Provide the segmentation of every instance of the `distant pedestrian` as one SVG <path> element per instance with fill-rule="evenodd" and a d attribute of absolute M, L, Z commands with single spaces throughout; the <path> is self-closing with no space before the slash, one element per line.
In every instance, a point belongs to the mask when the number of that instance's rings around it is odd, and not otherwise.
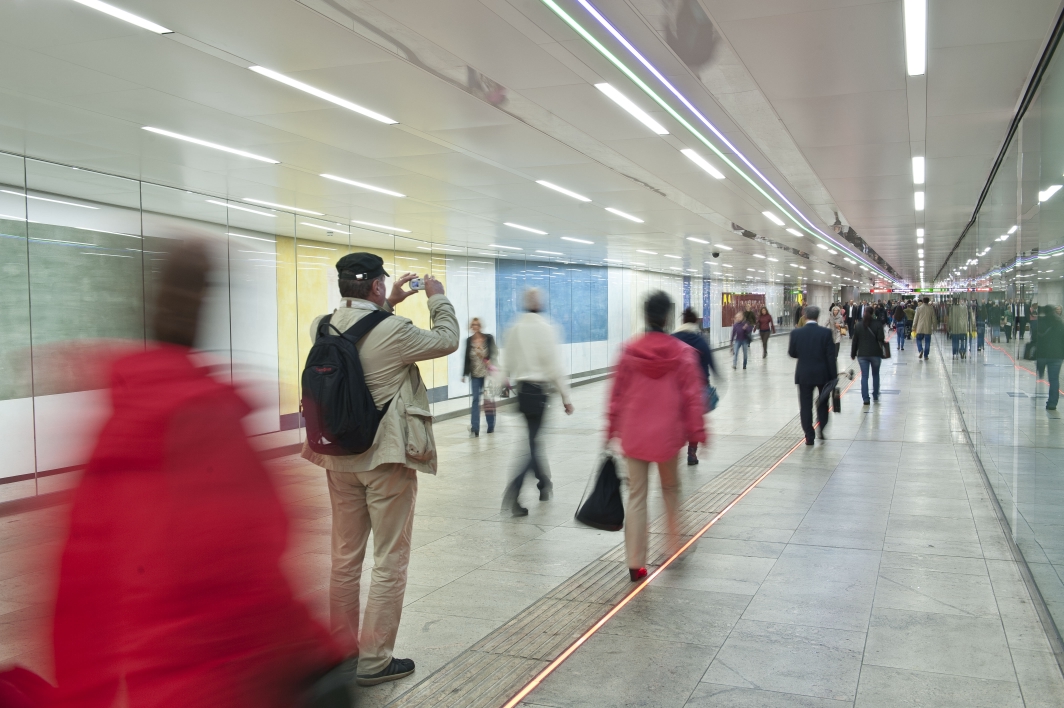
<path fill-rule="evenodd" d="M 913 321 L 913 329 L 916 335 L 917 348 L 919 353 L 918 359 L 927 360 L 929 356 L 931 337 L 935 327 L 936 317 L 934 309 L 930 304 L 930 298 L 924 297 L 920 306 L 916 309 Z"/>
<path fill-rule="evenodd" d="M 788 352 L 789 356 L 796 359 L 795 382 L 798 386 L 800 405 L 800 417 L 807 445 L 813 445 L 815 440 L 812 416 L 814 390 L 817 397 L 817 415 L 822 439 L 828 422 L 828 402 L 826 398 L 820 403 L 824 388 L 837 378 L 837 359 L 830 331 L 818 325 L 819 307 L 811 305 L 806 308 L 805 315 L 808 321 L 804 326 L 791 331 Z"/>
<path fill-rule="evenodd" d="M 561 367 L 556 334 L 550 322 L 540 314 L 542 303 L 540 290 L 531 288 L 524 292 L 525 313 L 521 315 L 507 333 L 504 343 L 503 368 L 510 380 L 517 382 L 518 409 L 526 421 L 528 431 L 529 457 L 524 466 L 520 468 L 504 494 L 504 509 L 508 509 L 515 516 L 526 516 L 529 511 L 518 502 L 525 475 L 530 472 L 536 476 L 540 501 L 550 500 L 553 487 L 548 469 L 540 459 L 537 440 L 546 411 L 551 385 L 560 394 L 566 414 L 571 415 L 574 409 L 569 397 L 569 388 Z"/>
<path fill-rule="evenodd" d="M 1064 324 L 1059 315 L 1056 308 L 1046 306 L 1037 321 L 1037 337 L 1031 335 L 1035 342 L 1035 352 L 1037 359 L 1037 367 L 1046 371 L 1049 385 L 1048 398 L 1045 410 L 1055 411 L 1058 403 L 1060 383 L 1060 374 L 1061 368 L 1064 363 Z"/>
<path fill-rule="evenodd" d="M 700 370 L 704 376 L 704 386 L 708 388 L 710 372 L 717 373 L 711 349 L 698 324 L 699 314 L 689 307 L 684 310 L 682 317 L 683 322 L 673 336 L 696 349 L 699 356 Z M 698 442 L 689 442 L 687 453 L 687 465 L 697 465 L 699 461 L 697 455 Z M 703 406 L 704 412 L 708 413 L 708 399 Z M 705 395 L 708 396 L 708 389 Z"/>
<path fill-rule="evenodd" d="M 756 320 L 757 327 L 763 347 L 763 358 L 767 358 L 767 346 L 770 336 L 776 332 L 774 321 L 766 306 L 762 306 Z"/>
<path fill-rule="evenodd" d="M 703 415 L 703 378 L 695 351 L 676 338 L 666 335 L 664 329 L 672 308 L 672 301 L 665 292 L 658 291 L 649 296 L 644 305 L 647 332 L 626 344 L 617 366 L 610 394 L 607 440 L 619 438 L 621 450 L 627 459 L 628 479 L 628 501 L 625 511 L 625 541 L 627 565 L 633 582 L 646 578 L 648 473 L 651 463 L 656 463 L 659 471 L 669 537 L 678 540 L 679 483 L 676 472 L 678 451 L 685 443 L 705 441 L 706 437 Z"/>
<path fill-rule="evenodd" d="M 485 389 L 485 383 L 490 371 L 498 357 L 498 351 L 493 335 L 483 333 L 480 318 L 473 318 L 470 323 L 470 335 L 466 341 L 462 382 L 470 377 L 472 394 L 470 436 L 479 438 L 480 426 L 480 402 Z M 485 416 L 487 424 L 487 434 L 493 434 L 495 425 L 496 417 L 494 409 L 488 407 L 485 400 Z"/>
<path fill-rule="evenodd" d="M 905 343 L 907 324 L 907 318 L 905 308 L 900 300 L 894 308 L 892 315 L 893 322 L 895 329 L 897 338 L 898 350 L 903 352 Z"/>
<path fill-rule="evenodd" d="M 885 334 L 883 326 L 875 320 L 872 312 L 866 311 L 864 318 L 855 327 L 855 331 L 851 346 L 851 359 L 858 360 L 862 376 L 862 397 L 864 405 L 870 405 L 868 383 L 870 369 L 873 381 L 872 401 L 878 402 L 880 391 L 880 371 L 885 341 Z"/>
<path fill-rule="evenodd" d="M 743 354 L 743 369 L 747 369 L 748 351 L 752 332 L 752 328 L 745 320 L 743 313 L 737 312 L 734 317 L 731 333 L 731 344 L 733 351 L 733 369 L 737 369 L 739 351 L 741 350 Z"/>
<path fill-rule="evenodd" d="M 845 320 L 842 312 L 840 306 L 833 306 L 831 310 L 831 315 L 829 321 L 829 328 L 832 332 L 832 336 L 835 349 L 836 358 L 838 357 L 841 347 L 842 330 L 845 328 Z"/>
<path fill-rule="evenodd" d="M 969 333 L 972 328 L 971 311 L 967 303 L 955 298 L 948 311 L 947 326 L 951 337 L 953 358 L 956 359 L 959 355 L 961 359 L 965 359 L 967 354 Z"/>

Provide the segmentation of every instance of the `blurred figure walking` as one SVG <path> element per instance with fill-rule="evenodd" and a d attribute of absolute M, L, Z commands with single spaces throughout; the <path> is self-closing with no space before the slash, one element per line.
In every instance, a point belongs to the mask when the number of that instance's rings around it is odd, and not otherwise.
<path fill-rule="evenodd" d="M 967 303 L 958 299 L 954 299 L 948 311 L 948 328 L 952 343 L 952 352 L 954 360 L 958 357 L 965 359 L 969 348 L 968 341 L 969 333 L 972 329 L 971 310 Z"/>
<path fill-rule="evenodd" d="M 837 359 L 831 333 L 828 329 L 819 326 L 817 320 L 820 314 L 819 307 L 811 305 L 805 308 L 806 324 L 791 331 L 788 352 L 789 356 L 796 359 L 795 382 L 798 386 L 800 402 L 800 416 L 807 446 L 815 443 L 815 433 L 812 420 L 812 413 L 814 388 L 819 402 L 822 389 L 837 377 Z M 821 439 L 828 422 L 828 399 L 824 397 L 823 403 L 818 403 L 817 410 Z M 871 308 L 866 308 L 866 316 L 871 316 Z"/>
<path fill-rule="evenodd" d="M 628 479 L 628 502 L 626 506 L 625 531 L 626 558 L 632 582 L 646 577 L 647 539 L 647 492 L 650 463 L 657 463 L 664 498 L 668 531 L 674 543 L 679 539 L 677 516 L 679 501 L 679 483 L 676 472 L 678 451 L 685 443 L 705 441 L 703 410 L 703 380 L 695 350 L 663 332 L 674 305 L 668 295 L 658 290 L 647 298 L 644 309 L 647 332 L 627 343 L 617 366 L 610 395 L 607 440 L 619 439 L 622 452 L 627 457 Z"/>
<path fill-rule="evenodd" d="M 763 358 L 767 358 L 767 346 L 770 336 L 776 332 L 776 330 L 773 318 L 766 307 L 762 306 L 756 320 L 757 327 L 763 348 Z"/>
<path fill-rule="evenodd" d="M 731 332 L 731 344 L 733 351 L 733 369 L 737 369 L 739 351 L 741 350 L 743 354 L 743 369 L 747 369 L 748 353 L 752 329 L 746 321 L 743 313 L 738 312 L 735 314 Z"/>
<path fill-rule="evenodd" d="M 835 354 L 837 358 L 841 349 L 842 330 L 845 325 L 845 320 L 843 315 L 839 306 L 832 306 L 829 322 L 829 327 L 832 332 L 832 336 L 835 349 Z"/>
<path fill-rule="evenodd" d="M 905 306 L 900 300 L 893 310 L 892 317 L 896 333 L 898 350 L 903 352 L 906 336 L 906 332 L 908 323 Z"/>
<path fill-rule="evenodd" d="M 913 321 L 913 329 L 916 334 L 916 340 L 918 352 L 918 359 L 928 360 L 930 350 L 931 336 L 934 330 L 936 319 L 934 308 L 930 304 L 929 297 L 923 297 L 922 304 L 917 307 Z"/>
<path fill-rule="evenodd" d="M 880 391 L 880 371 L 885 341 L 884 327 L 875 319 L 871 311 L 866 310 L 865 314 L 861 321 L 855 325 L 855 331 L 851 346 L 851 360 L 856 359 L 859 363 L 862 376 L 862 397 L 864 405 L 870 405 L 868 383 L 870 368 L 873 381 L 872 401 L 878 402 Z"/>
<path fill-rule="evenodd" d="M 279 563 L 287 543 L 287 518 L 269 475 L 247 440 L 241 421 L 251 410 L 232 386 L 215 378 L 192 357 L 208 280 L 208 256 L 204 244 L 187 243 L 177 246 L 163 267 L 153 317 L 154 342 L 141 352 L 118 359 L 111 372 L 111 415 L 101 432 L 71 507 L 69 533 L 61 561 L 53 629 L 54 654 L 58 693 L 54 708 L 97 708 L 120 705 L 154 708 L 186 707 L 287 708 L 296 705 L 309 686 L 343 659 L 340 651 L 295 597 Z"/>
<path fill-rule="evenodd" d="M 480 427 L 480 403 L 485 390 L 485 381 L 498 357 L 498 351 L 493 335 L 483 333 L 480 318 L 473 318 L 470 323 L 470 335 L 466 341 L 464 356 L 464 367 L 462 380 L 463 384 L 468 376 L 471 381 L 471 391 L 472 395 L 470 437 L 479 437 Z M 487 434 L 493 434 L 495 425 L 496 417 L 494 408 L 489 408 L 485 404 L 485 416 L 487 424 Z"/>
<path fill-rule="evenodd" d="M 713 374 L 717 374 L 712 352 L 698 325 L 699 317 L 697 312 L 689 307 L 684 310 L 682 317 L 683 323 L 672 336 L 695 348 L 699 356 L 700 369 L 704 376 L 705 398 L 703 405 L 704 413 L 709 413 L 708 392 L 710 370 Z M 689 441 L 687 453 L 687 465 L 692 466 L 698 464 L 697 449 L 698 443 Z"/>
<path fill-rule="evenodd" d="M 509 379 L 517 382 L 518 408 L 525 419 L 528 431 L 529 457 L 505 491 L 503 502 L 504 509 L 509 509 L 514 516 L 527 516 L 528 510 L 519 504 L 519 496 L 525 476 L 530 472 L 536 476 L 541 501 L 548 501 L 553 494 L 549 470 L 538 455 L 537 438 L 542 426 L 552 386 L 560 394 L 566 414 L 571 415 L 574 409 L 570 401 L 569 387 L 561 366 L 555 330 L 548 320 L 540 314 L 542 299 L 539 289 L 530 288 L 524 292 L 525 313 L 518 318 L 505 337 L 503 358 L 504 370 Z"/>

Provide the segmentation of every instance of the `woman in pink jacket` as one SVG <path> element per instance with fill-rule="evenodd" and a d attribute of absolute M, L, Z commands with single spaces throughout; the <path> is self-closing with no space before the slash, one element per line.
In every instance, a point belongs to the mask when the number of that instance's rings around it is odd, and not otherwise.
<path fill-rule="evenodd" d="M 608 440 L 619 438 L 621 448 L 627 459 L 629 496 L 626 511 L 625 536 L 627 561 L 632 581 L 637 581 L 647 576 L 646 564 L 648 531 L 646 509 L 649 465 L 653 462 L 658 464 L 670 536 L 678 537 L 677 514 L 679 499 L 679 484 L 676 473 L 678 451 L 689 442 L 704 442 L 706 438 L 703 416 L 703 378 L 700 372 L 697 351 L 663 331 L 674 305 L 668 295 L 659 290 L 648 297 L 644 306 L 647 332 L 627 344 L 617 365 L 610 397 Z"/>

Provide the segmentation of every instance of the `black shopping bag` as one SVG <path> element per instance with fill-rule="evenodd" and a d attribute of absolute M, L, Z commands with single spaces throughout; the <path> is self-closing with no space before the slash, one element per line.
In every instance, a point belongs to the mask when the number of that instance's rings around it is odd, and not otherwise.
<path fill-rule="evenodd" d="M 576 520 L 591 527 L 608 531 L 617 531 L 623 528 L 624 510 L 616 461 L 613 455 L 606 453 L 599 465 L 592 488 L 582 501 L 575 516 Z"/>

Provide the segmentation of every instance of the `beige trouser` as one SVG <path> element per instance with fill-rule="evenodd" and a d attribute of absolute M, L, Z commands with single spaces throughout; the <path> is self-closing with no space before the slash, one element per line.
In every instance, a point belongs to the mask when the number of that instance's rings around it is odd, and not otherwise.
<path fill-rule="evenodd" d="M 628 503 L 625 512 L 625 542 L 628 567 L 634 569 L 646 566 L 648 536 L 647 511 L 648 477 L 650 462 L 627 458 L 628 480 Z M 657 463 L 665 506 L 668 531 L 675 543 L 679 535 L 677 521 L 677 515 L 679 503 L 679 483 L 677 477 L 677 459 L 675 458 Z"/>
<path fill-rule="evenodd" d="M 417 489 L 416 472 L 399 464 L 387 464 L 367 472 L 350 473 L 327 471 L 332 511 L 332 567 L 330 593 L 330 608 L 332 632 L 342 646 L 359 648 L 358 674 L 372 674 L 383 670 L 390 664 L 401 616 L 410 556 L 412 527 Z M 374 542 L 374 567 L 360 635 L 360 583 L 366 547 L 372 529 Z"/>

